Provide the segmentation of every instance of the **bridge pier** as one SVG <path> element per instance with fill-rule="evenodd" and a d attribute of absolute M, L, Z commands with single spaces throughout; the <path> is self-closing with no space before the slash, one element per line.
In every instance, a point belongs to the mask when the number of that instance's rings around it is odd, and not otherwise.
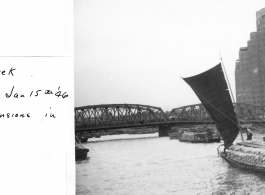
<path fill-rule="evenodd" d="M 159 134 L 158 132 L 159 137 L 165 137 L 169 135 L 168 132 L 170 132 L 171 128 L 171 126 L 170 125 L 160 125 L 158 126 L 159 130 Z"/>

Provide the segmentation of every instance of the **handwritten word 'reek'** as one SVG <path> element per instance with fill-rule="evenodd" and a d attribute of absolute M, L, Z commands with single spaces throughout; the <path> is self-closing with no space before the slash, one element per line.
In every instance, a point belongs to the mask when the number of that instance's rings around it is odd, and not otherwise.
<path fill-rule="evenodd" d="M 13 71 L 17 69 L 13 69 L 13 67 L 11 68 L 10 69 L 7 75 L 9 75 L 14 76 Z M 6 70 L 0 70 L 0 75 L 6 75 Z"/>

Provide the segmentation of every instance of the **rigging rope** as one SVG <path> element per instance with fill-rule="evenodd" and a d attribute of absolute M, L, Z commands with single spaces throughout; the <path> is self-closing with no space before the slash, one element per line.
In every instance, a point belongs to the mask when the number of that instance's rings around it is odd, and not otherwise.
<path fill-rule="evenodd" d="M 238 125 L 238 123 L 234 121 L 229 117 L 217 108 L 212 104 L 210 103 L 212 102 L 210 102 L 199 93 L 198 94 L 197 90 L 193 89 L 194 91 L 204 99 L 213 107 L 227 118 L 235 124 Z"/>
<path fill-rule="evenodd" d="M 226 70 L 222 59 L 220 51 L 219 52 L 221 60 L 221 63 L 224 69 L 224 73 L 226 74 L 224 74 L 228 83 L 228 86 L 230 90 L 229 90 L 231 94 L 233 102 L 235 102 L 232 90 L 231 89 L 230 83 L 228 77 L 226 73 Z M 239 129 L 241 134 L 241 138 L 243 142 L 244 141 L 242 131 L 240 125 L 241 127 L 239 118 L 236 112 L 237 121 L 238 119 Z"/>

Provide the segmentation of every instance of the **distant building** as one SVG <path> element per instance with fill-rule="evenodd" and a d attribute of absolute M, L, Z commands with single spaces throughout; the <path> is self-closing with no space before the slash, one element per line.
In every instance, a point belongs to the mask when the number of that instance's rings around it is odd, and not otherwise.
<path fill-rule="evenodd" d="M 239 51 L 239 58 L 236 62 L 235 74 L 236 86 L 236 101 L 239 103 L 246 103 L 259 106 L 265 109 L 265 7 L 259 11 L 256 12 L 256 18 L 257 32 L 250 33 L 250 39 L 247 44 L 247 47 L 241 47 Z"/>

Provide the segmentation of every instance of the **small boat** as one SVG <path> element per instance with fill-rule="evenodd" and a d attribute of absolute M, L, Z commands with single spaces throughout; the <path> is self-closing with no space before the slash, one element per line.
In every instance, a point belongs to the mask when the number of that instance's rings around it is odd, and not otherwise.
<path fill-rule="evenodd" d="M 237 167 L 257 172 L 263 174 L 265 173 L 265 145 L 251 141 L 248 135 L 249 141 L 244 141 L 242 131 L 241 134 L 242 142 L 234 144 L 233 143 L 237 137 L 240 131 L 240 121 L 236 113 L 232 102 L 227 83 L 225 78 L 223 69 L 221 63 L 220 63 L 209 70 L 198 75 L 193 76 L 188 78 L 183 78 L 186 82 L 193 90 L 202 103 L 209 114 L 213 120 L 225 144 L 218 146 L 218 152 L 223 159 L 231 165 Z M 221 150 L 221 146 L 224 146 L 224 150 Z"/>
<path fill-rule="evenodd" d="M 88 138 L 89 137 L 84 136 L 80 136 L 79 139 L 81 143 L 83 143 L 87 142 Z"/>
<path fill-rule="evenodd" d="M 86 143 L 89 138 L 93 138 L 93 137 L 90 133 L 84 132 L 86 133 L 78 134 L 77 135 L 78 140 L 82 143 Z"/>
<path fill-rule="evenodd" d="M 79 139 L 76 137 L 75 138 L 75 159 L 83 159 L 87 157 L 87 153 L 89 152 L 89 149 L 85 148 L 81 143 Z"/>
<path fill-rule="evenodd" d="M 101 136 L 101 134 L 99 133 L 97 133 L 95 134 L 94 135 L 95 138 L 100 138 Z"/>
<path fill-rule="evenodd" d="M 247 170 L 256 172 L 264 175 L 265 173 L 265 145 L 256 143 L 254 142 L 240 142 L 236 144 L 231 146 L 225 151 L 220 153 L 221 157 L 230 164 L 235 167 L 242 168 Z"/>
<path fill-rule="evenodd" d="M 179 134 L 180 136 L 179 132 L 174 132 L 169 134 L 170 139 L 179 139 Z"/>
<path fill-rule="evenodd" d="M 220 142 L 221 140 L 220 136 L 218 134 L 217 135 L 213 129 L 205 127 L 201 127 L 197 129 L 183 130 L 185 131 L 181 133 L 181 129 L 180 131 L 179 140 L 181 142 L 200 143 L 205 143 Z"/>
<path fill-rule="evenodd" d="M 207 136 L 203 136 L 196 134 L 195 134 L 193 139 L 180 138 L 179 139 L 180 142 L 184 142 L 197 143 L 207 143 L 220 142 L 221 140 L 220 138 L 212 139 Z"/>

